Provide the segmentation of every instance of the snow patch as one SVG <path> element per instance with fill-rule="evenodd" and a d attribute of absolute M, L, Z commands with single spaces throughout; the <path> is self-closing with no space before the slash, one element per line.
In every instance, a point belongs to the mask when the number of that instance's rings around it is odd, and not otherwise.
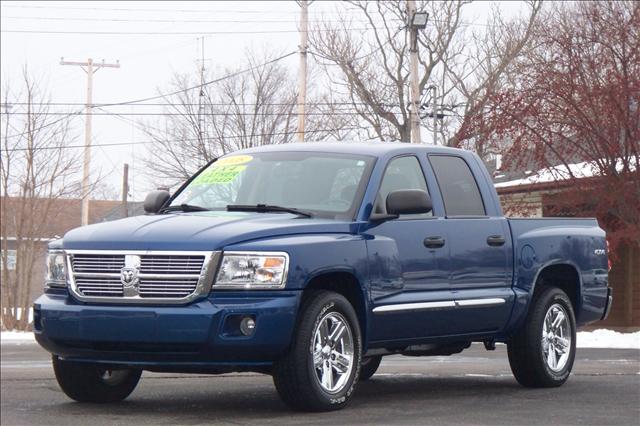
<path fill-rule="evenodd" d="M 600 169 L 595 162 L 582 162 L 574 164 L 562 165 L 540 169 L 534 174 L 530 171 L 525 171 L 526 178 L 517 179 L 505 182 L 496 183 L 494 186 L 498 188 L 510 187 L 514 186 L 553 182 L 567 180 L 573 177 L 578 179 L 597 176 L 600 174 Z M 636 167 L 634 163 L 636 162 L 636 157 L 632 155 L 629 159 L 628 164 L 631 172 L 635 171 Z M 620 172 L 624 170 L 624 163 L 619 158 L 615 164 L 616 171 Z"/>
<path fill-rule="evenodd" d="M 615 331 L 604 329 L 599 329 L 589 332 L 577 332 L 577 346 L 584 348 L 617 348 L 640 349 L 640 331 L 632 333 L 620 333 Z"/>
<path fill-rule="evenodd" d="M 33 332 L 15 331 L 2 331 L 0 335 L 0 339 L 3 343 L 6 342 L 35 342 L 35 338 Z"/>

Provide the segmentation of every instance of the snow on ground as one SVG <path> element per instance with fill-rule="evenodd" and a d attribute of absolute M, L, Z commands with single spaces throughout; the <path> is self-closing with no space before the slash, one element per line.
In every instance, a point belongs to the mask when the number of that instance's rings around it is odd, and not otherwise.
<path fill-rule="evenodd" d="M 22 342 L 35 341 L 34 336 L 32 332 L 10 331 L 2 331 L 0 337 L 1 343 L 10 342 Z"/>
<path fill-rule="evenodd" d="M 621 333 L 605 329 L 599 329 L 589 332 L 577 332 L 577 343 L 578 347 L 591 348 L 625 348 L 640 349 L 640 331 L 632 333 Z"/>
<path fill-rule="evenodd" d="M 600 329 L 590 332 L 577 332 L 577 346 L 584 348 L 619 348 L 640 349 L 640 331 L 632 333 L 621 333 L 605 329 Z M 31 342 L 35 341 L 33 333 L 29 332 L 9 331 L 2 331 L 0 338 L 3 343 L 7 342 L 16 343 Z"/>

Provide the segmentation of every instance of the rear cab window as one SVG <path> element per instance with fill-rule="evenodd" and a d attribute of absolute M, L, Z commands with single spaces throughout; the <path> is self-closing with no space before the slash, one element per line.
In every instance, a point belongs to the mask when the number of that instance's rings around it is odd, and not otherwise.
<path fill-rule="evenodd" d="M 478 185 L 468 165 L 464 159 L 460 157 L 448 155 L 429 155 L 429 161 L 435 174 L 438 185 L 444 202 L 446 215 L 447 217 L 456 216 L 465 216 L 486 217 L 486 211 Z"/>

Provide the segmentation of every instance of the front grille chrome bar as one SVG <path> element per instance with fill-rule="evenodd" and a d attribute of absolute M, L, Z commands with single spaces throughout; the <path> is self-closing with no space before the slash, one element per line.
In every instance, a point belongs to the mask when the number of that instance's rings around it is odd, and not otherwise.
<path fill-rule="evenodd" d="M 91 303 L 142 304 L 171 304 L 176 305 L 188 303 L 199 297 L 209 293 L 220 261 L 221 252 L 189 251 L 151 251 L 79 250 L 66 250 L 69 278 L 68 287 L 72 295 L 80 301 Z"/>

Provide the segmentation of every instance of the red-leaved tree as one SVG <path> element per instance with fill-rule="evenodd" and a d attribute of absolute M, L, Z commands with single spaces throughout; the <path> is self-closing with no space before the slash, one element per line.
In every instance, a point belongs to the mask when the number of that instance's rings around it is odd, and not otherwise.
<path fill-rule="evenodd" d="M 505 154 L 504 163 L 513 170 L 533 163 L 539 169 L 555 166 L 548 170 L 559 188 L 563 188 L 561 197 L 554 197 L 553 213 L 594 214 L 608 233 L 609 242 L 615 247 L 622 243 L 638 244 L 640 234 L 640 2 L 628 1 L 603 2 L 555 3 L 535 27 L 534 44 L 516 63 L 513 78 L 493 96 L 487 108 L 463 126 L 458 138 L 483 137 Z"/>

